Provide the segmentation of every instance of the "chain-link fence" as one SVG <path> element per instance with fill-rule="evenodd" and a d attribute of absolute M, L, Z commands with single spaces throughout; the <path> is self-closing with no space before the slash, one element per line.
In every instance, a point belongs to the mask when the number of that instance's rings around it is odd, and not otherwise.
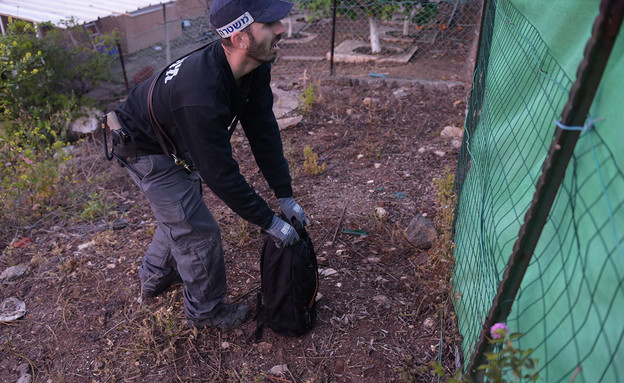
<path fill-rule="evenodd" d="M 283 77 L 304 76 L 322 78 L 331 74 L 340 75 L 408 79 L 468 81 L 471 76 L 482 3 L 480 0 L 393 1 L 381 0 L 340 0 L 335 3 L 321 0 L 301 0 L 296 3 L 288 17 L 283 20 L 287 30 L 280 44 L 280 54 L 273 67 L 273 75 Z M 121 59 L 117 62 L 114 78 L 116 82 L 128 81 L 130 88 L 149 74 L 165 67 L 169 62 L 218 37 L 209 22 L 209 3 L 204 9 L 191 15 L 176 14 L 176 9 L 162 8 L 160 19 L 142 32 L 124 36 L 126 46 L 150 45 L 131 54 L 120 47 Z M 154 36 L 162 36 L 161 41 L 153 43 Z"/>
<path fill-rule="evenodd" d="M 368 1 L 346 0 L 336 2 L 336 6 L 318 10 L 318 1 L 305 0 L 300 2 L 286 23 L 293 22 L 293 38 L 286 38 L 282 44 L 284 48 L 277 71 L 295 73 L 302 68 L 311 68 L 320 72 L 341 75 L 388 77 L 412 79 L 450 80 L 467 80 L 473 68 L 471 57 L 480 18 L 481 1 L 471 0 L 427 1 L 393 1 L 378 0 Z"/>
<path fill-rule="evenodd" d="M 569 0 L 547 9 L 532 0 L 489 0 L 486 12 L 457 178 L 459 189 L 455 242 L 454 302 L 466 360 L 470 371 L 485 362 L 490 326 L 497 322 L 506 321 L 510 331 L 525 334 L 513 343 L 521 350 L 534 350 L 530 357 L 539 360 L 536 371 L 543 382 L 622 382 L 624 378 L 624 245 L 624 157 L 621 149 L 623 112 L 619 101 L 622 96 L 621 82 L 615 85 L 624 73 L 624 40 L 614 12 L 602 10 L 592 30 L 591 26 L 598 8 L 597 1 Z M 618 29 L 621 33 L 604 72 L 609 44 L 613 45 Z M 610 25 L 610 35 L 597 25 Z"/>

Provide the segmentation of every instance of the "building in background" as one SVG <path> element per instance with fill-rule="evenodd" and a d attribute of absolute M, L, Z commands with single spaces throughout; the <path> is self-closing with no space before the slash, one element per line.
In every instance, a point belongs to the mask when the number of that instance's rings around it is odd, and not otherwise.
<path fill-rule="evenodd" d="M 49 22 L 53 25 L 60 28 L 66 28 L 69 21 L 84 28 L 95 46 L 100 43 L 99 38 L 101 33 L 106 33 L 117 30 L 120 38 L 120 42 L 123 52 L 129 54 L 175 38 L 181 35 L 184 28 L 189 25 L 189 19 L 196 20 L 208 14 L 208 0 L 177 0 L 158 2 L 150 0 L 0 0 L 0 25 L 2 33 L 5 33 L 9 18 L 24 20 L 38 24 Z"/>

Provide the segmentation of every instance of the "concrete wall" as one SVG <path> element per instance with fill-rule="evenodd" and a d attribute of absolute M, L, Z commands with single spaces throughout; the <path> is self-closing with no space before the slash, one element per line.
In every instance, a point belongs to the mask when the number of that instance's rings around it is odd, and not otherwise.
<path fill-rule="evenodd" d="M 125 55 L 156 45 L 163 45 L 166 40 L 163 11 L 163 5 L 159 4 L 133 13 L 99 19 L 97 23 L 100 32 L 110 32 L 116 29 L 120 35 L 121 47 Z M 206 15 L 208 11 L 206 0 L 177 0 L 166 5 L 167 24 L 169 39 L 173 40 L 182 34 L 182 20 L 188 18 L 192 19 L 197 17 Z"/>

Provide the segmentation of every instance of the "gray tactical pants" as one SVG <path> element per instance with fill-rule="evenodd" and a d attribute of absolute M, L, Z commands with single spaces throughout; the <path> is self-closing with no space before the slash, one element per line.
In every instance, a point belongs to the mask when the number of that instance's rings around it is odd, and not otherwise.
<path fill-rule="evenodd" d="M 139 157 L 131 166 L 139 173 L 145 176 L 141 180 L 134 172 L 128 171 L 147 199 L 151 207 L 158 224 L 153 239 L 146 252 L 139 270 L 141 280 L 158 280 L 177 270 L 184 283 L 184 308 L 187 318 L 194 320 L 206 319 L 214 306 L 224 299 L 226 294 L 226 275 L 219 227 L 202 198 L 200 187 L 200 178 L 195 172 L 188 174 L 182 166 L 177 166 L 165 155 L 148 155 Z"/>

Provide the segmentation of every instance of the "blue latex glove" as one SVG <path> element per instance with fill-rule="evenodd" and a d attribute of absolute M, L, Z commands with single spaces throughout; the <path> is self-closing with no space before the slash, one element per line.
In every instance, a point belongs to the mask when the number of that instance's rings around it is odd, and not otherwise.
<path fill-rule="evenodd" d="M 286 198 L 278 198 L 281 210 L 284 216 L 288 222 L 294 225 L 296 221 L 304 227 L 308 224 L 307 219 L 305 213 L 300 205 L 291 197 Z"/>
<path fill-rule="evenodd" d="M 265 231 L 273 240 L 278 248 L 282 248 L 290 246 L 296 243 L 300 239 L 298 234 L 294 227 L 288 223 L 281 219 L 276 216 L 274 216 L 271 224 L 269 228 L 265 230 Z"/>

